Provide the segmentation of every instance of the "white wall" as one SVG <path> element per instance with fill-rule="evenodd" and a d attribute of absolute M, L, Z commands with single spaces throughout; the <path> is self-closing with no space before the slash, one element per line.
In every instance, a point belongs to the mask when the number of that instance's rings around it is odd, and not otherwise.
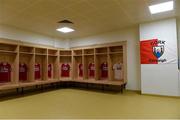
<path fill-rule="evenodd" d="M 177 30 L 178 42 L 178 56 L 180 56 L 180 48 L 179 50 L 180 46 L 180 18 L 177 18 Z"/>
<path fill-rule="evenodd" d="M 68 48 L 68 43 L 67 41 L 56 38 L 50 37 L 43 35 L 35 33 L 28 31 L 23 30 L 15 28 L 16 27 L 12 27 L 5 25 L 0 25 L 0 38 L 6 38 L 14 40 L 19 40 L 25 42 L 36 44 L 46 45 L 59 48 Z"/>
<path fill-rule="evenodd" d="M 141 89 L 142 93 L 151 94 L 165 95 L 174 96 L 178 96 L 179 94 L 179 85 L 178 70 L 177 57 L 178 59 L 177 52 L 177 34 L 176 23 L 176 19 L 169 19 L 165 20 L 157 21 L 154 22 L 141 24 L 140 27 L 140 40 L 147 40 L 155 38 L 157 38 L 160 40 L 165 40 L 167 45 L 172 44 L 171 50 L 174 51 L 176 62 L 169 64 L 142 64 L 141 67 Z"/>
<path fill-rule="evenodd" d="M 128 67 L 127 65 L 128 75 L 128 80 L 127 89 L 134 90 L 141 90 L 141 69 L 140 65 L 139 46 L 139 39 L 140 41 L 139 34 L 139 27 L 135 27 L 127 28 L 126 29 L 113 32 L 106 33 L 89 37 L 79 39 L 67 40 L 63 40 L 55 38 L 49 37 L 35 33 L 28 31 L 21 30 L 19 29 L 4 25 L 0 25 L 0 38 L 5 38 L 19 40 L 26 42 L 38 44 L 47 45 L 59 48 L 66 48 L 82 46 L 107 43 L 122 41 L 127 41 L 127 59 Z M 165 68 L 168 66 L 164 66 L 163 69 L 170 69 L 170 71 L 169 72 L 177 74 L 177 70 L 173 69 L 177 67 L 175 66 L 171 68 Z M 176 87 L 172 87 L 174 88 L 168 88 L 170 93 L 170 94 L 174 94 L 174 91 L 177 91 Z M 178 20 L 178 27 L 180 31 L 180 21 L 180 20 Z M 178 82 L 172 83 L 168 81 L 166 84 L 175 84 Z M 180 32 L 179 30 L 178 33 L 179 39 L 180 37 Z M 161 71 L 161 67 L 156 70 Z M 180 81 L 176 86 L 180 85 Z M 179 96 L 180 94 L 180 87 L 179 88 Z M 151 68 L 152 66 L 151 67 L 147 67 L 147 69 Z M 166 78 L 160 78 L 163 79 L 168 79 Z M 166 72 L 162 74 L 167 74 Z M 157 93 L 153 92 L 151 92 L 155 94 Z M 173 78 L 168 78 L 171 79 L 175 79 Z M 180 43 L 179 41 L 179 45 L 180 47 Z M 151 71 L 152 73 L 155 71 Z M 147 76 L 150 75 L 149 73 Z M 174 70 L 176 71 L 172 72 Z M 147 87 L 149 87 L 148 84 Z M 160 81 L 163 82 L 165 81 Z"/>
<path fill-rule="evenodd" d="M 71 40 L 69 44 L 70 47 L 75 47 L 82 46 L 99 44 L 115 42 L 122 41 L 127 41 L 127 64 L 128 64 L 127 68 L 128 74 L 127 78 L 128 80 L 127 89 L 136 90 L 140 90 L 140 70 L 139 53 L 139 34 L 138 27 L 131 27 L 133 28 L 129 28 L 122 30 L 114 32 L 105 33 L 100 35 L 93 36 L 79 39 Z"/>
<path fill-rule="evenodd" d="M 179 64 L 179 68 L 180 66 L 180 18 L 177 18 L 177 28 L 178 42 L 178 52 Z M 180 95 L 180 69 L 179 71 L 179 97 Z"/>

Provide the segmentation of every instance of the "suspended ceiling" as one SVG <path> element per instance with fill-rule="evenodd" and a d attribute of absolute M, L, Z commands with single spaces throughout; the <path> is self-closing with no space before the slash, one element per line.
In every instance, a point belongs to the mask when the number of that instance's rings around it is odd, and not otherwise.
<path fill-rule="evenodd" d="M 150 21 L 172 17 L 180 15 L 180 12 L 178 12 L 178 8 L 180 5 L 180 0 L 175 0 L 176 7 L 174 11 L 159 14 L 155 15 L 151 15 L 148 8 L 149 5 L 162 2 L 168 1 L 170 0 L 0 0 L 0 24 L 8 25 L 22 29 L 31 31 L 55 37 L 64 38 L 64 39 L 69 38 L 77 38 L 89 36 L 98 34 L 106 32 L 120 29 L 131 26 L 136 25 L 140 23 Z M 73 22 L 75 27 L 75 32 L 67 34 L 63 34 L 56 31 L 58 25 L 57 21 L 67 19 Z"/>

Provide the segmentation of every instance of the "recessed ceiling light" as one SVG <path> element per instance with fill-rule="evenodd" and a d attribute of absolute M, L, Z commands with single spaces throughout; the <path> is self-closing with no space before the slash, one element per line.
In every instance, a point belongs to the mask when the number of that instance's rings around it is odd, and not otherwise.
<path fill-rule="evenodd" d="M 163 12 L 170 11 L 174 9 L 174 2 L 173 1 L 170 1 L 162 3 L 149 6 L 149 7 L 151 14 L 155 14 Z"/>
<path fill-rule="evenodd" d="M 65 33 L 73 32 L 74 30 L 74 29 L 67 27 L 64 27 L 56 29 L 57 31 Z"/>

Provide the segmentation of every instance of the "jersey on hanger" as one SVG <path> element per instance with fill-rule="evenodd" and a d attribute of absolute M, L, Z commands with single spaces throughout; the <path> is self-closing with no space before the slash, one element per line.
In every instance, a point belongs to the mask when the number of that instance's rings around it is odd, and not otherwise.
<path fill-rule="evenodd" d="M 51 78 L 52 76 L 52 64 L 48 64 L 48 78 Z"/>
<path fill-rule="evenodd" d="M 83 77 L 83 64 L 81 64 L 83 63 L 79 64 L 79 77 Z"/>
<path fill-rule="evenodd" d="M 35 80 L 42 78 L 41 77 L 40 71 L 41 73 L 40 68 L 40 64 L 35 64 Z"/>
<path fill-rule="evenodd" d="M 105 61 L 105 63 L 102 63 L 101 66 L 101 78 L 108 78 L 108 65 Z"/>
<path fill-rule="evenodd" d="M 94 77 L 95 75 L 95 64 L 94 63 L 90 63 L 88 67 L 89 71 L 89 77 Z"/>
<path fill-rule="evenodd" d="M 70 65 L 68 64 L 62 64 L 61 67 L 61 77 L 70 77 Z"/>
<path fill-rule="evenodd" d="M 19 64 L 19 80 L 22 81 L 26 81 L 27 79 L 27 65 L 25 64 Z"/>
<path fill-rule="evenodd" d="M 117 80 L 121 80 L 123 76 L 122 75 L 122 64 L 118 63 L 117 63 L 113 65 L 114 74 L 114 78 Z"/>
<path fill-rule="evenodd" d="M 0 81 L 1 83 L 6 82 L 10 82 L 11 80 L 11 65 L 8 63 L 0 63 Z"/>

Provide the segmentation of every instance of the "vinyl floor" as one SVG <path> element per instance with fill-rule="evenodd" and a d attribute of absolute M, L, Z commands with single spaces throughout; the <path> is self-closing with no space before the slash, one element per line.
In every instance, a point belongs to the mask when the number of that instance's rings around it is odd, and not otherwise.
<path fill-rule="evenodd" d="M 136 118 L 150 119 L 153 118 L 160 119 L 173 118 L 180 119 L 180 98 L 158 96 L 142 95 L 138 92 L 129 91 L 125 91 L 124 94 L 119 93 L 96 91 L 85 90 L 79 89 L 57 89 L 59 90 L 48 91 L 40 93 L 27 95 L 22 95 L 18 97 L 8 98 L 10 99 L 4 99 L 0 98 L 0 119 L 10 118 L 8 119 L 14 118 L 18 119 L 22 118 L 27 119 L 35 119 L 33 118 L 42 119 L 67 119 L 65 118 L 72 119 L 87 119 L 110 118 L 108 119 L 115 118 L 129 119 Z"/>

